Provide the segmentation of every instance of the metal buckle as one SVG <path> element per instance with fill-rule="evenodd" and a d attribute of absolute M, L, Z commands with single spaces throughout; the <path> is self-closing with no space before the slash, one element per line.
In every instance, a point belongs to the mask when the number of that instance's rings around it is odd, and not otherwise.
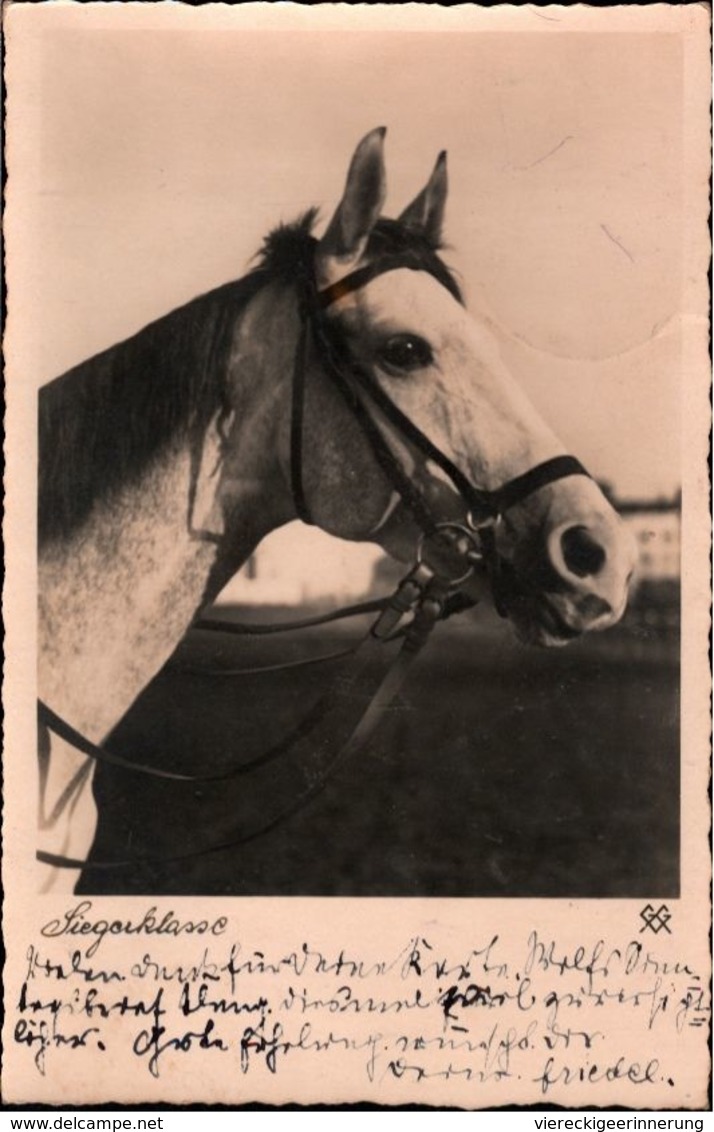
<path fill-rule="evenodd" d="M 464 573 L 454 577 L 442 574 L 438 575 L 451 587 L 457 587 L 462 584 L 473 575 L 476 563 L 481 562 L 484 556 L 474 537 L 475 531 L 459 522 L 451 521 L 436 524 L 435 531 L 455 532 L 460 538 L 465 538 L 470 545 L 470 550 L 461 552 L 456 542 L 452 549 L 464 554 L 469 564 L 467 569 Z M 423 563 L 431 571 L 436 574 L 433 564 L 425 562 L 424 553 L 425 545 L 429 536 L 425 531 L 420 536 L 417 547 L 415 568 L 420 567 Z"/>

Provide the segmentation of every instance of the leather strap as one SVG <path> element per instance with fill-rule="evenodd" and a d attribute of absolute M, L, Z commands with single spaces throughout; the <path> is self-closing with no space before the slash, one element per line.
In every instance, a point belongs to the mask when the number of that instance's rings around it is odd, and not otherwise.
<path fill-rule="evenodd" d="M 272 635 L 320 626 L 336 621 L 366 614 L 381 612 L 391 602 L 392 598 L 381 598 L 344 607 L 337 610 L 307 618 L 291 620 L 286 622 L 258 623 L 227 621 L 215 618 L 201 619 L 195 622 L 192 627 L 199 630 L 218 631 L 228 634 L 241 635 Z"/>
<path fill-rule="evenodd" d="M 503 513 L 535 492 L 556 481 L 574 475 L 580 475 L 591 478 L 582 464 L 575 457 L 568 455 L 561 455 L 543 462 L 511 480 L 492 493 L 499 513 Z"/>
<path fill-rule="evenodd" d="M 318 292 L 318 301 L 323 310 L 348 294 L 363 287 L 374 278 L 386 272 L 403 268 L 418 271 L 430 270 L 413 255 L 406 251 L 405 253 L 386 256 L 355 270 L 333 284 Z M 428 272 L 458 299 L 458 292 L 451 282 L 447 269 L 439 270 L 436 261 L 434 269 Z"/>
<path fill-rule="evenodd" d="M 372 279 L 386 272 L 399 269 L 425 270 L 409 253 L 382 258 L 352 272 L 334 284 L 318 292 L 314 272 L 315 240 L 306 245 L 300 277 L 299 305 L 301 328 L 293 369 L 290 470 L 293 497 L 298 517 L 308 524 L 313 523 L 304 489 L 302 473 L 302 456 L 305 387 L 310 344 L 314 344 L 322 365 L 358 420 L 369 441 L 378 463 L 397 490 L 424 532 L 434 533 L 436 522 L 421 494 L 406 474 L 349 377 L 357 377 L 357 370 L 353 363 L 345 366 L 345 352 L 324 317 L 323 311 L 338 299 L 360 288 Z M 435 269 L 431 274 L 443 285 L 454 293 L 447 271 Z"/>

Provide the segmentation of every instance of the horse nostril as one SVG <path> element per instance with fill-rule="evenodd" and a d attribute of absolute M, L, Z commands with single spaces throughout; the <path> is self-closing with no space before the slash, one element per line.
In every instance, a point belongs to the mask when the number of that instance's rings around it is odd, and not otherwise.
<path fill-rule="evenodd" d="M 594 576 L 600 573 L 606 561 L 606 552 L 602 546 L 585 526 L 577 525 L 569 528 L 561 535 L 561 546 L 564 562 L 569 572 L 579 577 L 585 577 Z"/>

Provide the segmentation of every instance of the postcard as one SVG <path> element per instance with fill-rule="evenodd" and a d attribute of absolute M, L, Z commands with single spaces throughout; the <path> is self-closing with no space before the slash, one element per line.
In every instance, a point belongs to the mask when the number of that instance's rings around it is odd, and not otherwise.
<path fill-rule="evenodd" d="M 210 5 L 18 3 L 7 8 L 7 401 L 3 1099 L 5 1106 L 411 1104 L 479 1110 L 509 1105 L 676 1110 L 705 1109 L 710 1071 L 709 626 L 709 9 L 705 6 Z"/>

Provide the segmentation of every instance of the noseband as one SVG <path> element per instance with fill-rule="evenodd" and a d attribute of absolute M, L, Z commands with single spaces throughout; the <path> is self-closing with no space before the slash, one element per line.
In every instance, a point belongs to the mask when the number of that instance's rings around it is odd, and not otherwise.
<path fill-rule="evenodd" d="M 307 248 L 300 277 L 299 305 L 301 328 L 293 372 L 290 469 L 293 496 L 298 516 L 304 522 L 313 523 L 304 488 L 302 470 L 304 406 L 308 360 L 312 348 L 316 352 L 323 370 L 340 393 L 368 439 L 377 461 L 409 510 L 425 536 L 433 536 L 443 527 L 413 480 L 409 477 L 384 436 L 366 402 L 364 393 L 408 443 L 445 472 L 463 502 L 473 531 L 489 527 L 508 510 L 545 486 L 570 475 L 590 475 L 576 458 L 565 454 L 544 461 L 493 490 L 478 487 L 398 408 L 372 374 L 351 356 L 334 323 L 324 313 L 339 299 L 361 288 L 378 276 L 402 268 L 427 272 L 454 295 L 448 275 L 439 262 L 431 269 L 409 252 L 384 257 L 354 271 L 323 290 L 318 290 L 314 272 L 314 253 L 317 241 L 312 240 Z"/>

